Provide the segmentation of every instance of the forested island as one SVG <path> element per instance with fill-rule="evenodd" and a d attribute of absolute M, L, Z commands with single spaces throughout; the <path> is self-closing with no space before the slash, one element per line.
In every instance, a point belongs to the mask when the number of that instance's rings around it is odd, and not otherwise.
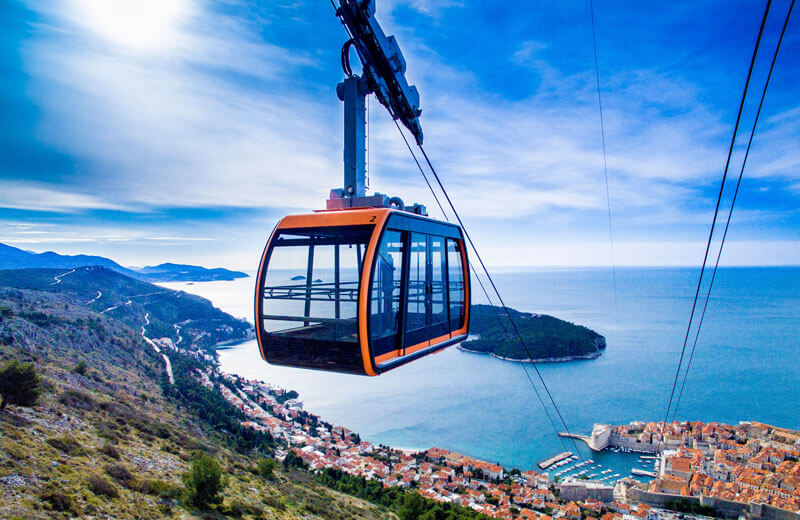
<path fill-rule="evenodd" d="M 515 331 L 502 307 L 495 307 L 488 305 L 472 305 L 470 313 L 470 333 L 478 337 L 460 344 L 459 349 L 464 351 L 491 355 L 503 360 L 529 362 L 551 362 L 598 358 L 606 346 L 606 339 L 601 335 L 584 326 L 578 325 L 547 315 L 522 312 L 509 308 L 508 310 L 525 342 L 524 347 L 519 341 Z"/>

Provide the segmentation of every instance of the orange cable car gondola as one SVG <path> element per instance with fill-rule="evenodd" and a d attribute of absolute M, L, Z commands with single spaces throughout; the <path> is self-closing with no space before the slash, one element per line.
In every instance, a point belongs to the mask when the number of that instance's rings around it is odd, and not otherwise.
<path fill-rule="evenodd" d="M 347 78 L 336 87 L 345 109 L 345 189 L 333 189 L 325 210 L 309 214 L 286 216 L 277 224 L 264 250 L 256 279 L 255 311 L 256 335 L 262 358 L 272 364 L 374 376 L 464 340 L 468 335 L 470 296 L 468 262 L 463 231 L 459 226 L 427 217 L 424 206 L 416 204 L 407 208 L 399 198 L 377 194 L 366 196 L 365 137 L 365 96 L 372 92 L 396 120 L 400 120 L 413 134 L 418 144 L 422 143 L 418 92 L 404 80 L 405 62 L 393 37 L 386 37 L 374 17 L 374 0 L 341 0 L 337 13 L 352 38 L 343 47 L 342 62 Z M 351 73 L 348 52 L 354 46 L 363 65 L 363 78 Z"/>
<path fill-rule="evenodd" d="M 467 335 L 469 291 L 466 251 L 463 236 L 458 226 L 390 208 L 364 208 L 286 216 L 275 228 L 264 253 L 257 279 L 257 337 L 263 359 L 275 364 L 367 375 L 376 375 L 465 339 Z"/>

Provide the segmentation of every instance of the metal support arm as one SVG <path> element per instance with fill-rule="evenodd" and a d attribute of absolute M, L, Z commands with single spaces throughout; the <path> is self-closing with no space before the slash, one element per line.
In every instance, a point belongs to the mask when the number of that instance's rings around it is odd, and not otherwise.
<path fill-rule="evenodd" d="M 353 74 L 337 85 L 337 94 L 340 100 L 344 102 L 344 149 L 343 153 L 344 165 L 344 195 L 352 197 L 364 197 L 366 193 L 366 166 L 365 162 L 366 148 L 366 95 L 370 93 L 365 79 Z"/>

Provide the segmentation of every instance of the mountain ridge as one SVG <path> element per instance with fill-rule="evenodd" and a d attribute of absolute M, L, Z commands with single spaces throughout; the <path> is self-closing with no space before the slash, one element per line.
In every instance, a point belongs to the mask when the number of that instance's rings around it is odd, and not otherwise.
<path fill-rule="evenodd" d="M 250 276 L 245 273 L 221 268 L 208 268 L 186 264 L 164 263 L 158 265 L 141 268 L 128 268 L 106 257 L 82 254 L 78 255 L 64 255 L 51 251 L 36 253 L 5 244 L 0 243 L 0 270 L 9 269 L 27 269 L 46 268 L 70 269 L 82 267 L 100 266 L 135 279 L 151 282 L 172 282 L 227 281 Z"/>

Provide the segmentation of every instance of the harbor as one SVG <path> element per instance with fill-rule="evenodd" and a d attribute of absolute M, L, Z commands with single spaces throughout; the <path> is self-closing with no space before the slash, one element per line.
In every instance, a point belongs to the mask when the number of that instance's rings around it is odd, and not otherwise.
<path fill-rule="evenodd" d="M 547 470 L 552 480 L 561 483 L 568 483 L 576 481 L 590 481 L 605 485 L 613 486 L 622 479 L 631 478 L 645 482 L 657 477 L 660 469 L 660 457 L 628 452 L 615 448 L 607 448 L 603 450 L 591 453 L 591 459 L 580 460 L 577 455 L 572 455 L 563 459 L 563 453 L 542 461 L 541 464 L 549 463 Z"/>

